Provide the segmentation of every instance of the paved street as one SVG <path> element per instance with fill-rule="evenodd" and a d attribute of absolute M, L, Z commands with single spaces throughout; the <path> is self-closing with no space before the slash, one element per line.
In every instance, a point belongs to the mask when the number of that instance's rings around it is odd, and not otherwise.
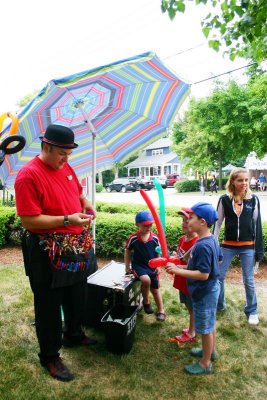
<path fill-rule="evenodd" d="M 177 193 L 174 188 L 168 188 L 164 190 L 165 206 L 176 206 L 183 207 L 181 206 L 189 207 L 196 203 L 200 201 L 206 201 L 212 204 L 216 207 L 218 201 L 219 195 L 213 194 L 212 196 L 207 193 L 204 197 L 198 193 L 194 194 L 188 194 L 184 193 L 180 194 Z M 137 204 L 144 205 L 145 203 L 140 193 L 138 192 L 133 192 L 121 193 L 113 192 L 109 193 L 105 192 L 100 193 L 96 193 L 96 201 L 103 201 L 113 203 L 122 203 Z M 267 221 L 267 192 L 256 192 L 260 200 L 262 220 Z M 152 190 L 147 192 L 154 205 L 158 206 L 158 195 L 157 190 Z"/>

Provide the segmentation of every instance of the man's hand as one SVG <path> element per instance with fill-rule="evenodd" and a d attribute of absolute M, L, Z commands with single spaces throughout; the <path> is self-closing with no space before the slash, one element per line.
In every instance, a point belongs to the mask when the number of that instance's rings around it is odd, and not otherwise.
<path fill-rule="evenodd" d="M 93 216 L 92 215 L 88 215 L 84 213 L 76 213 L 68 216 L 69 218 L 70 225 L 82 226 L 90 224 L 93 218 Z"/>
<path fill-rule="evenodd" d="M 88 199 L 86 199 L 84 195 L 81 195 L 80 199 L 82 207 L 82 212 L 86 214 L 91 216 L 92 218 L 92 220 L 96 218 L 96 212 L 91 203 Z"/>

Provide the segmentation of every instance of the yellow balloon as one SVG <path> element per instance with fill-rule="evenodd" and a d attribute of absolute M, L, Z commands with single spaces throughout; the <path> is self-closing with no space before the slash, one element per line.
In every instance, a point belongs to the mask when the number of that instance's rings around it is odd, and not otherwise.
<path fill-rule="evenodd" d="M 10 112 L 5 112 L 7 113 L 3 113 L 0 117 L 0 134 L 2 131 L 4 122 L 6 118 L 10 118 L 12 122 L 11 121 L 11 125 L 10 129 L 9 134 L 12 135 L 16 134 L 18 132 L 19 124 L 19 120 L 16 114 L 14 114 Z"/>

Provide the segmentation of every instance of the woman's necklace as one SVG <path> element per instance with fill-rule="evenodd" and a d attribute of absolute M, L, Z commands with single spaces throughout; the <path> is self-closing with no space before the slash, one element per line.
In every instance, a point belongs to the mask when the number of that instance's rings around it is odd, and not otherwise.
<path fill-rule="evenodd" d="M 234 195 L 234 202 L 240 205 L 242 204 L 245 197 L 246 197 L 246 193 L 239 195 Z"/>
<path fill-rule="evenodd" d="M 243 201 L 245 197 L 245 195 L 241 195 L 243 196 L 234 196 L 234 203 L 240 205 L 242 205 Z"/>

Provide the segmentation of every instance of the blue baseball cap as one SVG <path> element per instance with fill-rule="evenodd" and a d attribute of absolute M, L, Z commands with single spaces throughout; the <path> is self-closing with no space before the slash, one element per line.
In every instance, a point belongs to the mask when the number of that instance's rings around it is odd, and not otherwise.
<path fill-rule="evenodd" d="M 187 213 L 193 213 L 197 215 L 198 217 L 202 218 L 210 225 L 214 224 L 218 219 L 218 214 L 214 207 L 210 204 L 205 202 L 200 202 L 198 203 L 197 203 L 189 209 L 185 209 L 187 210 Z"/>
<path fill-rule="evenodd" d="M 135 221 L 136 223 L 140 223 L 144 225 L 149 225 L 155 222 L 154 221 L 152 214 L 148 211 L 141 211 L 136 214 Z"/>

